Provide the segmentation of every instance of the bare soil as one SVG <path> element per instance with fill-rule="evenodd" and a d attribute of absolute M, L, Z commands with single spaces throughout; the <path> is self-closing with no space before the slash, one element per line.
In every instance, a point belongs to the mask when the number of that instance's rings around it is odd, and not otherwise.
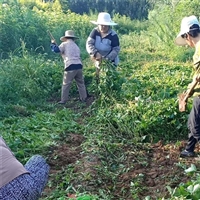
<path fill-rule="evenodd" d="M 182 165 L 189 168 L 192 163 L 200 167 L 200 161 L 193 158 L 185 159 L 179 157 L 180 153 L 184 148 L 187 141 L 180 141 L 179 146 L 173 143 L 165 144 L 161 141 L 154 144 L 148 144 L 148 148 L 141 148 L 140 152 L 134 153 L 133 152 L 132 146 L 122 146 L 123 149 L 126 156 L 126 161 L 122 164 L 127 168 L 131 168 L 127 172 L 125 171 L 118 176 L 114 183 L 110 180 L 105 179 L 105 182 L 98 184 L 100 188 L 111 191 L 116 200 L 124 198 L 124 200 L 145 199 L 146 196 L 150 196 L 153 199 L 158 199 L 159 197 L 163 197 L 167 198 L 169 195 L 166 186 L 173 188 L 177 187 L 181 183 L 185 183 L 191 179 L 184 171 Z M 93 181 L 98 179 L 99 176 L 104 176 L 103 174 L 99 175 L 97 172 L 97 166 L 101 166 L 101 160 L 93 155 L 84 154 L 81 144 L 86 140 L 83 135 L 71 133 L 57 146 L 52 148 L 48 160 L 51 167 L 50 176 L 50 180 L 56 184 L 55 177 L 59 174 L 63 174 L 63 168 L 66 168 L 70 164 L 74 166 L 74 170 L 73 173 L 80 174 L 87 174 L 88 178 L 83 178 L 81 183 L 85 190 L 95 194 L 98 190 L 97 185 Z M 47 186 L 43 196 L 54 189 Z M 79 183 L 79 177 L 72 182 L 75 188 Z M 137 180 L 140 180 L 138 186 L 130 184 Z M 137 196 L 133 197 L 133 186 L 137 191 Z M 65 194 L 67 195 L 75 199 L 75 194 Z M 200 152 L 199 146 L 196 146 L 196 153 Z M 90 100 L 91 102 L 86 105 L 88 106 L 93 102 Z M 78 160 L 80 164 L 76 164 Z"/>

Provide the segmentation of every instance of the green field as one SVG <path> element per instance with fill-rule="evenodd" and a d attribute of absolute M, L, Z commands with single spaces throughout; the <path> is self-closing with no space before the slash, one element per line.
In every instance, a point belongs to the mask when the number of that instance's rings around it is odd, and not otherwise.
<path fill-rule="evenodd" d="M 192 56 L 195 50 L 184 47 L 178 47 L 174 45 L 174 40 L 180 28 L 180 22 L 183 16 L 197 13 L 195 5 L 199 5 L 198 1 L 180 1 L 176 4 L 168 3 L 161 3 L 149 12 L 148 20 L 132 20 L 128 17 L 114 14 L 113 18 L 119 25 L 113 28 L 119 34 L 121 48 L 120 55 L 120 64 L 115 71 L 108 62 L 103 62 L 100 77 L 100 83 L 96 84 L 95 73 L 95 68 L 86 51 L 85 46 L 86 40 L 93 26 L 89 21 L 97 18 L 97 13 L 93 13 L 80 15 L 72 12 L 62 12 L 58 0 L 55 4 L 41 3 L 31 6 L 22 2 L 0 6 L 0 28 L 1 32 L 0 53 L 0 120 L 1 134 L 20 161 L 24 164 L 33 154 L 40 154 L 46 157 L 51 167 L 50 177 L 41 200 L 59 200 L 72 199 L 83 200 L 107 200 L 180 199 L 200 199 L 199 180 L 199 161 L 191 160 L 187 161 L 179 159 L 179 154 L 187 138 L 187 131 L 186 122 L 192 103 L 192 98 L 188 103 L 187 111 L 183 113 L 178 112 L 178 94 L 185 91 L 192 78 Z M 86 103 L 80 103 L 77 89 L 74 82 L 70 91 L 70 100 L 64 107 L 57 104 L 60 98 L 63 68 L 63 62 L 59 54 L 54 54 L 50 49 L 50 40 L 47 30 L 51 31 L 58 44 L 60 38 L 67 29 L 73 29 L 80 39 L 76 41 L 81 49 L 81 55 L 84 66 L 85 83 L 91 96 Z"/>

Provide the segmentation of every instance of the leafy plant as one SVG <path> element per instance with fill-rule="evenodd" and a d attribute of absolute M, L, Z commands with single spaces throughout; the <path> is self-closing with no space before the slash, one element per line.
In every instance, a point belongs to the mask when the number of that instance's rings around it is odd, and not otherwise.
<path fill-rule="evenodd" d="M 66 166 L 61 166 L 60 170 L 49 179 L 48 187 L 52 191 L 41 199 L 66 199 L 68 194 L 72 194 L 78 198 L 87 198 L 108 200 L 113 199 L 123 200 L 129 198 L 139 199 L 141 194 L 146 188 L 141 188 L 145 177 L 141 176 L 132 178 L 127 187 L 122 184 L 121 176 L 135 170 L 136 160 L 140 168 L 148 168 L 149 163 L 142 151 L 151 153 L 148 144 L 162 140 L 166 142 L 179 142 L 186 138 L 187 132 L 186 122 L 189 109 L 184 113 L 178 113 L 177 94 L 185 90 L 191 78 L 191 69 L 189 61 L 192 57 L 192 50 L 175 47 L 173 40 L 179 28 L 180 18 L 184 13 L 181 9 L 189 11 L 182 0 L 179 5 L 171 2 L 166 5 L 162 0 L 160 6 L 149 14 L 149 20 L 145 21 L 131 20 L 128 16 L 113 14 L 114 20 L 118 21 L 120 26 L 115 29 L 119 33 L 121 50 L 120 55 L 120 64 L 116 68 L 110 63 L 103 60 L 99 84 L 95 83 L 94 73 L 95 69 L 85 49 L 85 41 L 93 27 L 89 22 L 97 14 L 81 15 L 68 11 L 63 12 L 58 1 L 46 4 L 32 1 L 15 3 L 0 7 L 1 40 L 0 49 L 1 54 L 0 69 L 0 119 L 1 133 L 20 161 L 25 162 L 32 154 L 39 153 L 49 156 L 49 147 L 56 148 L 71 133 L 83 134 L 85 140 L 79 146 L 81 158 Z M 49 46 L 50 40 L 47 34 L 46 29 L 51 31 L 58 43 L 59 39 L 67 29 L 73 29 L 80 39 L 76 41 L 80 46 L 84 67 L 85 81 L 92 96 L 85 105 L 72 101 L 61 107 L 55 104 L 59 97 L 63 68 L 63 61 L 59 56 L 52 53 Z M 198 198 L 199 192 L 199 179 L 198 168 L 192 165 L 189 170 L 192 180 L 185 184 L 181 183 L 176 189 L 168 187 L 172 199 Z M 95 159 L 99 162 L 93 166 L 92 171 L 83 170 L 87 161 L 90 165 Z M 190 5 L 194 8 L 197 1 L 193 1 Z M 73 87 L 71 95 L 76 95 Z M 187 106 L 191 107 L 190 99 Z M 54 155 L 55 160 L 60 155 Z M 79 167 L 83 171 L 76 171 Z M 150 195 L 145 198 L 150 200 Z"/>
<path fill-rule="evenodd" d="M 186 183 L 182 184 L 179 184 L 181 185 L 173 190 L 168 186 L 167 188 L 169 191 L 171 195 L 172 199 L 178 199 L 176 198 L 183 199 L 191 199 L 198 200 L 200 195 L 200 175 L 198 171 L 197 170 L 196 166 L 194 164 L 190 164 L 192 165 L 187 169 L 185 171 L 187 174 L 193 177 L 195 177 L 194 180 L 192 180 Z"/>

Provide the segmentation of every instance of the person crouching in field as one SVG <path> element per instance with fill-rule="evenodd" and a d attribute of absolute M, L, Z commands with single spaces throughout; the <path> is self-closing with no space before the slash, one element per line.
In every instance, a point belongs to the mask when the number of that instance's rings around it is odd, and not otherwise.
<path fill-rule="evenodd" d="M 44 188 L 48 180 L 49 169 L 49 165 L 48 165 L 43 157 L 39 155 L 32 156 L 29 160 L 24 166 L 17 160 L 12 152 L 2 137 L 0 137 L 0 200 L 37 200 L 39 199 Z"/>
<path fill-rule="evenodd" d="M 68 101 L 69 97 L 69 91 L 73 80 L 75 79 L 78 88 L 80 99 L 82 102 L 86 101 L 87 95 L 83 74 L 82 68 L 83 68 L 82 62 L 80 56 L 80 50 L 74 40 L 77 38 L 72 30 L 68 30 L 65 32 L 65 36 L 64 36 L 59 39 L 63 42 L 58 46 L 55 41 L 56 40 L 51 40 L 51 48 L 53 52 L 58 53 L 60 52 L 63 58 L 64 62 L 64 71 L 61 96 L 61 101 L 57 103 L 61 104 L 65 104 Z"/>
<path fill-rule="evenodd" d="M 98 26 L 91 31 L 91 32 L 86 42 L 86 49 L 91 58 L 94 62 L 95 62 L 97 77 L 100 70 L 100 66 L 102 59 L 106 59 L 110 61 L 116 66 L 117 66 L 119 62 L 119 59 L 118 55 L 120 51 L 120 44 L 119 39 L 117 33 L 110 27 L 118 24 L 114 22 L 111 19 L 110 14 L 105 12 L 100 12 L 102 13 L 99 13 L 97 21 L 92 21 L 90 22 Z"/>
<path fill-rule="evenodd" d="M 176 38 L 175 41 L 176 44 L 182 46 L 187 45 L 193 48 L 195 48 L 195 52 L 193 56 L 193 60 L 194 64 L 193 66 L 194 70 L 194 74 L 192 83 L 188 85 L 189 89 L 193 83 L 198 82 L 196 86 L 193 91 L 193 94 L 189 94 L 194 97 L 193 98 L 193 105 L 189 115 L 188 121 L 189 137 L 187 144 L 184 151 L 181 152 L 180 157 L 194 157 L 195 155 L 194 151 L 196 143 L 200 141 L 200 83 L 199 85 L 200 79 L 200 26 L 199 22 L 196 17 L 196 16 L 192 15 L 194 16 L 185 17 L 182 19 L 180 32 Z"/>

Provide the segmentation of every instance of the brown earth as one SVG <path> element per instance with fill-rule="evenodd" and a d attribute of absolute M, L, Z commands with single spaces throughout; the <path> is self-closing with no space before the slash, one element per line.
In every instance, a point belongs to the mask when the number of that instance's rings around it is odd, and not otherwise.
<path fill-rule="evenodd" d="M 50 175 L 50 179 L 55 185 L 60 182 L 54 178 L 60 174 L 65 173 L 63 169 L 67 167 L 70 164 L 74 166 L 74 170 L 73 173 L 80 174 L 87 174 L 88 178 L 81 179 L 81 184 L 87 192 L 88 191 L 96 195 L 99 188 L 103 189 L 112 191 L 115 200 L 121 199 L 128 200 L 140 199 L 143 200 L 146 196 L 150 196 L 151 198 L 156 200 L 160 197 L 165 197 L 166 199 L 169 195 L 166 186 L 174 188 L 181 183 L 185 183 L 192 178 L 184 172 L 184 168 L 188 168 L 192 164 L 200 167 L 200 161 L 193 158 L 187 159 L 183 159 L 179 157 L 180 152 L 184 147 L 187 141 L 180 141 L 179 145 L 172 143 L 163 145 L 162 140 L 155 144 L 148 144 L 138 152 L 133 152 L 133 146 L 121 146 L 126 157 L 126 161 L 123 164 L 127 170 L 117 176 L 114 183 L 110 180 L 105 179 L 98 187 L 92 180 L 97 180 L 99 175 L 97 172 L 97 167 L 101 165 L 101 160 L 95 156 L 84 153 L 81 145 L 85 139 L 83 135 L 71 133 L 57 146 L 52 148 L 48 158 L 51 168 Z M 78 177 L 71 181 L 74 187 L 80 183 L 79 181 L 80 177 Z M 44 194 L 54 190 L 54 186 L 49 187 L 47 186 L 44 193 Z M 200 149 L 197 145 L 196 151 L 200 153 Z M 71 194 L 71 198 L 75 199 L 75 195 Z M 138 191 L 135 195 L 131 191 Z M 92 100 L 91 101 L 88 105 L 91 104 Z M 105 176 L 102 173 L 101 176 Z"/>

